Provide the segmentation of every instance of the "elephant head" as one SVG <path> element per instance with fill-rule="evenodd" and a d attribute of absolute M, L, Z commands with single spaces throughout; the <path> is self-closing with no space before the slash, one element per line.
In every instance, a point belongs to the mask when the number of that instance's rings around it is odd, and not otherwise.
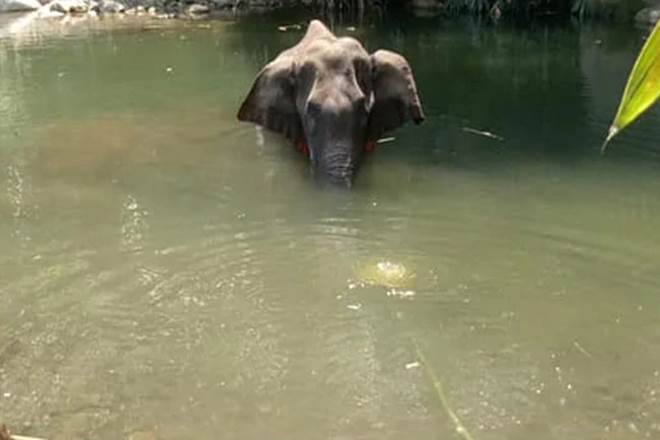
<path fill-rule="evenodd" d="M 372 150 L 376 142 L 385 132 L 395 129 L 409 120 L 420 123 L 425 119 L 410 65 L 403 57 L 393 52 L 381 50 L 369 55 L 358 41 L 349 37 L 338 38 L 319 21 L 314 19 L 310 24 L 305 35 L 298 44 L 282 52 L 260 71 L 238 113 L 238 120 L 253 122 L 287 137 L 308 155 L 313 166 L 334 181 L 350 185 L 364 153 Z"/>

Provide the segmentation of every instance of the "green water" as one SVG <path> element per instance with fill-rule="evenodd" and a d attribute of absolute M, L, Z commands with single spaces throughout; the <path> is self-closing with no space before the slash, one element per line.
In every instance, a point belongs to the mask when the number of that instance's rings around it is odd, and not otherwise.
<path fill-rule="evenodd" d="M 404 53 L 414 69 L 427 116 L 425 125 L 400 129 L 367 160 L 352 191 L 336 191 L 314 185 L 304 160 L 285 140 L 235 121 L 235 112 L 260 66 L 300 37 L 300 32 L 278 32 L 284 16 L 263 16 L 231 22 L 76 22 L 39 25 L 5 19 L 0 24 L 0 283 L 0 418 L 20 434 L 56 439 L 460 439 L 414 351 L 417 343 L 443 384 L 449 404 L 476 440 L 643 439 L 660 437 L 660 112 L 652 112 L 611 145 L 607 157 L 598 152 L 644 32 L 626 27 L 538 24 L 526 29 L 406 18 L 356 26 L 356 32 L 370 51 L 383 46 Z M 395 287 L 364 281 L 379 265 L 406 269 Z M 492 132 L 503 140 L 477 135 L 472 130 Z M 334 30 L 350 35 L 345 22 Z"/>

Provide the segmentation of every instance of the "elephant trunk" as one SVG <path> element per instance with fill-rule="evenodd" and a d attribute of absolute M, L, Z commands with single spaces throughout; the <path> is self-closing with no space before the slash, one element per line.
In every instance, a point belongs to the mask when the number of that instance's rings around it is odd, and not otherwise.
<path fill-rule="evenodd" d="M 352 185 L 357 169 L 358 158 L 354 157 L 352 148 L 343 148 L 326 148 L 316 162 L 316 166 L 327 178 L 330 182 L 350 187 Z"/>

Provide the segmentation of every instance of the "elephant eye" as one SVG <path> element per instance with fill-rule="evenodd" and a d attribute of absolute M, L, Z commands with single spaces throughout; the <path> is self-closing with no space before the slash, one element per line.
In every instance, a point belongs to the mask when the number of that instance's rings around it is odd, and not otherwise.
<path fill-rule="evenodd" d="M 366 99 L 364 95 L 357 97 L 354 103 L 356 109 L 365 109 L 366 107 Z"/>
<path fill-rule="evenodd" d="M 301 67 L 301 71 L 305 74 L 313 74 L 316 69 L 316 66 L 314 62 L 309 60 L 307 60 L 302 63 Z"/>
<path fill-rule="evenodd" d="M 318 115 L 321 111 L 321 106 L 318 102 L 314 101 L 309 101 L 307 105 L 307 110 L 308 114 L 313 115 Z"/>
<path fill-rule="evenodd" d="M 296 78 L 299 84 L 307 84 L 311 81 L 315 74 L 315 67 L 313 63 L 309 61 L 303 61 L 299 66 L 296 73 Z"/>

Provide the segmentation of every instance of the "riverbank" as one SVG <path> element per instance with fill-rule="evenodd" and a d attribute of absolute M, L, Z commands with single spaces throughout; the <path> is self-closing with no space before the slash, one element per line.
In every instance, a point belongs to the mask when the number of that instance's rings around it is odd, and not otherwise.
<path fill-rule="evenodd" d="M 419 17 L 430 17 L 445 16 L 450 18 L 465 15 L 481 16 L 494 22 L 507 18 L 516 18 L 524 21 L 542 18 L 586 19 L 590 17 L 622 22 L 626 21 L 644 24 L 653 24 L 660 19 L 660 0 L 562 0 L 550 1 L 482 0 L 475 1 L 457 0 L 407 0 L 375 2 L 371 0 L 350 0 L 339 2 L 332 0 L 0 0 L 0 14 L 33 12 L 36 18 L 63 18 L 67 16 L 139 15 L 147 15 L 159 18 L 207 18 L 232 16 L 238 14 L 263 12 L 287 7 L 302 6 L 316 9 L 331 14 L 339 13 L 344 16 L 356 15 L 361 16 L 372 11 L 379 13 L 404 8 Z"/>
<path fill-rule="evenodd" d="M 68 15 L 77 17 L 86 16 L 121 15 L 147 15 L 159 18 L 208 18 L 220 15 L 234 14 L 248 11 L 259 12 L 293 5 L 292 1 L 286 0 L 140 0 L 0 0 L 0 15 L 27 13 L 33 13 L 36 18 L 63 18 Z"/>
<path fill-rule="evenodd" d="M 89 1 L 84 11 L 63 13 L 56 10 L 60 6 L 54 6 L 55 2 L 48 2 L 37 10 L 0 13 L 0 42 L 13 47 L 36 44 L 42 44 L 44 40 L 55 38 L 77 38 L 99 34 L 124 30 L 142 32 L 156 32 L 171 29 L 184 29 L 189 27 L 214 29 L 222 27 L 228 22 L 233 22 L 247 15 L 270 12 L 274 8 L 242 8 L 204 9 L 202 3 L 192 3 L 178 9 L 168 12 L 160 7 L 139 5 L 127 8 L 105 9 L 98 2 Z"/>

